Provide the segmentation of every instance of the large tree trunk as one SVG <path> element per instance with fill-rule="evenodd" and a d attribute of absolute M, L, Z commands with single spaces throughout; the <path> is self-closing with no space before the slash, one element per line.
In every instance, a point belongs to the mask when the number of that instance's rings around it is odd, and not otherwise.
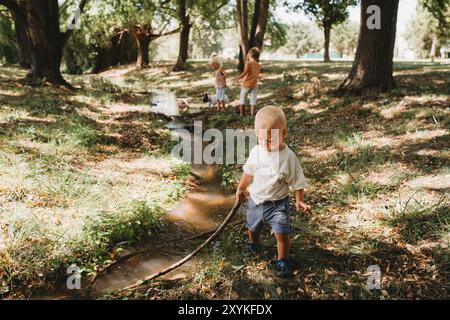
<path fill-rule="evenodd" d="M 173 30 L 169 32 L 163 33 L 154 33 L 151 24 L 148 24 L 143 26 L 137 26 L 133 27 L 133 33 L 135 37 L 137 46 L 137 51 L 138 51 L 136 64 L 137 68 L 144 68 L 149 66 L 149 46 L 152 41 L 160 37 L 165 36 L 179 32 L 178 29 Z M 117 46 L 120 49 L 123 42 L 121 41 L 122 37 L 120 37 Z M 187 58 L 187 51 L 186 53 L 186 60 Z"/>
<path fill-rule="evenodd" d="M 324 45 L 324 62 L 331 62 L 329 50 L 330 44 L 330 38 L 331 30 L 331 26 L 325 26 L 324 29 L 324 40 L 325 38 Z"/>
<path fill-rule="evenodd" d="M 29 69 L 31 66 L 31 59 L 29 41 L 29 37 L 27 31 L 28 25 L 27 27 L 27 22 L 26 17 L 21 17 L 23 16 L 16 15 L 14 20 L 15 24 L 16 36 L 17 42 L 19 49 L 19 63 L 21 67 Z"/>
<path fill-rule="evenodd" d="M 149 63 L 149 46 L 151 41 L 151 37 L 148 34 L 136 32 L 135 34 L 138 52 L 137 60 L 136 65 L 137 68 L 143 68 L 148 67 Z"/>
<path fill-rule="evenodd" d="M 242 47 L 243 46 L 239 46 L 238 61 L 238 67 L 237 65 L 238 71 L 242 72 L 244 70 L 245 64 L 244 53 Z"/>
<path fill-rule="evenodd" d="M 109 45 L 105 47 L 99 47 L 94 50 L 97 54 L 96 59 L 95 66 L 92 73 L 98 73 L 103 71 L 113 66 L 116 66 L 120 64 L 126 64 L 137 61 L 137 42 L 135 34 L 131 35 L 128 31 L 120 32 L 113 36 Z"/>
<path fill-rule="evenodd" d="M 269 9 L 269 0 L 255 0 L 255 10 L 254 15 L 252 20 L 252 24 L 250 36 L 250 48 L 255 47 L 262 49 L 263 45 L 264 38 L 267 26 L 268 21 Z"/>
<path fill-rule="evenodd" d="M 259 8 L 260 6 L 261 0 L 254 0 L 254 7 L 252 19 L 251 18 L 250 32 L 248 36 L 248 47 L 249 49 L 255 46 L 255 38 L 256 30 L 258 25 L 258 21 L 260 12 Z"/>
<path fill-rule="evenodd" d="M 26 28 L 26 35 L 28 39 L 28 44 L 30 56 L 31 68 L 27 76 L 30 81 L 46 79 L 48 81 L 55 84 L 62 84 L 70 86 L 63 78 L 61 74 L 60 69 L 64 47 L 73 30 L 68 30 L 64 33 L 60 33 L 59 22 L 59 5 L 58 0 L 24 0 L 20 1 L 12 0 L 0 0 L 0 4 L 6 6 L 19 20 L 20 24 Z M 78 5 L 78 9 L 82 12 L 88 1 L 89 0 L 81 0 Z"/>
<path fill-rule="evenodd" d="M 28 30 L 30 38 L 31 68 L 28 77 L 32 80 L 41 79 L 45 79 L 52 83 L 67 85 L 61 74 L 60 69 L 64 41 L 61 36 L 59 25 L 59 8 L 57 0 L 34 0 L 32 1 L 27 1 L 27 10 Z"/>
<path fill-rule="evenodd" d="M 189 48 L 189 41 L 190 31 L 192 26 L 190 22 L 190 18 L 187 9 L 187 0 L 178 0 L 178 14 L 181 26 L 181 31 L 179 41 L 179 51 L 178 58 L 173 70 L 178 71 L 186 69 L 186 63 L 188 58 Z"/>
<path fill-rule="evenodd" d="M 189 48 L 189 39 L 190 35 L 191 25 L 189 21 L 189 16 L 187 22 L 183 27 L 180 34 L 179 45 L 179 53 L 177 61 L 175 67 L 174 65 L 174 70 L 176 71 L 185 70 L 186 68 L 186 63 L 188 58 Z"/>
<path fill-rule="evenodd" d="M 362 0 L 361 9 L 361 24 L 357 50 L 354 63 L 351 71 L 338 90 L 340 94 L 349 93 L 357 94 L 368 93 L 376 93 L 385 92 L 391 90 L 395 85 L 393 77 L 393 61 L 399 0 Z M 381 11 L 381 29 L 369 29 L 366 24 L 369 16 L 366 9 L 371 5 L 376 5 L 380 7 Z"/>
<path fill-rule="evenodd" d="M 240 48 L 238 70 L 242 72 L 244 68 L 245 60 L 244 62 L 246 56 L 249 49 L 249 38 L 248 33 L 249 35 L 248 22 L 248 0 L 237 0 L 237 8 L 236 6 L 237 12 L 238 26 L 240 37 L 240 42 L 239 44 Z"/>
<path fill-rule="evenodd" d="M 249 31 L 248 20 L 248 0 L 237 0 L 237 14 L 240 37 L 240 46 L 238 70 L 242 72 L 245 64 L 245 57 L 247 56 L 248 50 L 254 47 L 262 48 L 268 20 L 270 0 L 255 0 L 254 12 L 252 18 L 252 23 Z"/>

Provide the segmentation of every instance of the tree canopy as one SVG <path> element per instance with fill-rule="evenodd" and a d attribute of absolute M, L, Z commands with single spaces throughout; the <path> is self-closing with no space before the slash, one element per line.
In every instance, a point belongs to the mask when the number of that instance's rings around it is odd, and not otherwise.
<path fill-rule="evenodd" d="M 322 39 L 318 33 L 320 32 L 317 27 L 308 23 L 301 22 L 293 25 L 289 28 L 287 36 L 288 37 L 287 42 L 286 49 L 288 53 L 294 54 L 299 58 L 307 53 L 320 51 L 322 44 Z"/>
<path fill-rule="evenodd" d="M 17 62 L 18 51 L 15 39 L 15 33 L 14 33 L 12 17 L 9 14 L 0 12 L 0 63 L 2 58 L 9 63 L 13 63 Z"/>
<path fill-rule="evenodd" d="M 420 0 L 420 4 L 429 11 L 438 22 L 440 28 L 445 28 L 450 26 L 450 17 L 449 13 L 450 7 L 450 0 Z"/>

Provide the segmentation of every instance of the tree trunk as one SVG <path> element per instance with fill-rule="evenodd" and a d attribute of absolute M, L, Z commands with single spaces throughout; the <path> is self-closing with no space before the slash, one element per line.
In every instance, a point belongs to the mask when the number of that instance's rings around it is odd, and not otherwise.
<path fill-rule="evenodd" d="M 324 45 L 324 62 L 329 62 L 331 61 L 329 52 L 330 42 L 331 26 L 325 26 L 324 29 L 324 40 L 325 38 Z"/>
<path fill-rule="evenodd" d="M 238 27 L 240 35 L 240 45 L 239 43 L 240 48 L 238 69 L 241 73 L 243 71 L 245 63 L 245 58 L 249 49 L 249 38 L 248 33 L 249 35 L 248 22 L 248 0 L 237 0 L 237 13 Z"/>
<path fill-rule="evenodd" d="M 192 26 L 190 22 L 190 18 L 187 9 L 187 0 L 178 0 L 178 13 L 179 19 L 181 26 L 181 31 L 179 41 L 179 52 L 177 61 L 173 69 L 175 71 L 186 70 L 186 62 L 188 58 L 189 48 L 189 42 L 190 30 Z"/>
<path fill-rule="evenodd" d="M 260 9 L 259 11 L 261 0 L 255 0 L 254 3 L 254 7 L 252 19 L 250 28 L 250 32 L 248 36 L 249 38 L 248 43 L 249 41 L 248 48 L 249 49 L 256 45 L 256 38 L 255 40 L 256 30 L 258 25 L 258 21 L 260 12 Z"/>
<path fill-rule="evenodd" d="M 132 62 L 136 63 L 137 59 L 137 43 L 136 36 L 124 31 L 113 36 L 109 45 L 105 47 L 97 47 L 95 50 L 96 54 L 97 52 L 95 65 L 93 69 L 93 73 L 98 73 L 103 71 L 111 67 L 116 66 L 120 64 L 127 64 Z"/>
<path fill-rule="evenodd" d="M 267 26 L 269 11 L 269 0 L 256 0 L 255 3 L 255 10 L 254 15 L 252 20 L 252 24 L 250 36 L 250 43 L 249 48 L 256 47 L 262 50 L 264 38 Z"/>
<path fill-rule="evenodd" d="M 189 21 L 189 17 L 187 17 L 187 22 L 183 27 L 180 34 L 179 47 L 179 53 L 177 61 L 175 67 L 174 65 L 174 70 L 177 71 L 185 70 L 186 68 L 186 63 L 188 58 L 189 48 L 189 39 L 190 35 L 191 25 Z"/>
<path fill-rule="evenodd" d="M 267 26 L 270 0 L 255 0 L 254 12 L 252 18 L 252 22 L 250 30 L 248 24 L 248 0 L 237 0 L 237 14 L 240 37 L 240 46 L 238 70 L 242 72 L 245 64 L 245 59 L 249 50 L 253 47 L 257 47 L 262 50 L 263 42 Z"/>
<path fill-rule="evenodd" d="M 60 71 L 60 67 L 62 58 L 63 44 L 59 26 L 59 11 L 58 0 L 50 0 L 46 1 L 42 0 L 27 1 L 27 9 L 28 31 L 30 37 L 31 67 L 28 77 L 30 80 L 45 79 L 50 82 L 56 84 L 62 84 L 67 85 L 67 83 L 63 78 Z"/>
<path fill-rule="evenodd" d="M 148 34 L 136 32 L 135 34 L 138 52 L 136 66 L 138 69 L 148 67 L 149 63 L 149 46 L 151 41 L 151 37 Z"/>
<path fill-rule="evenodd" d="M 27 22 L 25 17 L 20 17 L 16 15 L 14 20 L 16 33 L 17 42 L 19 49 L 19 63 L 21 67 L 29 69 L 31 66 L 31 59 L 29 41 L 29 37 L 27 31 Z"/>
<path fill-rule="evenodd" d="M 245 66 L 244 55 L 242 47 L 243 46 L 239 46 L 238 64 L 238 66 L 237 67 L 239 72 L 243 72 Z"/>
<path fill-rule="evenodd" d="M 361 9 L 361 24 L 357 50 L 354 63 L 351 71 L 338 90 L 339 94 L 351 93 L 356 94 L 385 92 L 391 90 L 395 85 L 393 77 L 393 61 L 399 0 L 362 0 Z M 381 29 L 369 29 L 366 24 L 368 18 L 367 9 L 371 5 L 376 5 L 380 7 L 381 11 Z"/>

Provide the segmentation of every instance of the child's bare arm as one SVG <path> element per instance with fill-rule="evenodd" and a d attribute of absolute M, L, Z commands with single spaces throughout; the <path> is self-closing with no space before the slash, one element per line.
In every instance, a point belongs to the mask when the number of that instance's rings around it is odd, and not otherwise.
<path fill-rule="evenodd" d="M 244 71 L 233 80 L 235 82 L 242 79 L 243 78 L 248 74 L 249 70 L 248 64 L 246 63 L 244 67 Z"/>
<path fill-rule="evenodd" d="M 223 81 L 224 80 L 227 78 L 227 75 L 224 69 L 221 69 L 220 72 L 220 77 Z"/>
<path fill-rule="evenodd" d="M 243 73 L 240 74 L 233 79 L 233 82 L 236 82 L 240 80 L 246 75 L 244 71 Z"/>
<path fill-rule="evenodd" d="M 302 211 L 308 214 L 312 213 L 311 212 L 311 207 L 304 202 L 304 189 L 300 189 L 295 191 L 296 204 L 296 208 L 298 211 Z"/>
<path fill-rule="evenodd" d="M 241 204 L 244 200 L 245 202 L 245 197 L 244 193 L 250 184 L 253 178 L 254 177 L 245 173 L 242 176 L 236 192 L 236 202 L 240 202 Z"/>

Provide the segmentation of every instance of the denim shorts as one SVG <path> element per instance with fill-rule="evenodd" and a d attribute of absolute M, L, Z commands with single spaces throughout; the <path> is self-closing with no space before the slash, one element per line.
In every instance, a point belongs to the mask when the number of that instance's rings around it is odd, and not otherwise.
<path fill-rule="evenodd" d="M 240 105 L 244 105 L 246 104 L 247 96 L 250 95 L 250 105 L 254 106 L 255 105 L 257 104 L 257 91 L 258 91 L 256 87 L 254 88 L 249 88 L 241 87 L 240 96 Z"/>
<path fill-rule="evenodd" d="M 217 101 L 224 101 L 225 99 L 225 87 L 221 88 L 216 88 L 216 95 Z"/>
<path fill-rule="evenodd" d="M 277 234 L 289 234 L 292 232 L 290 220 L 289 205 L 289 196 L 283 199 L 275 201 L 267 201 L 257 205 L 250 197 L 249 197 L 247 215 L 247 226 L 250 231 L 254 232 L 258 232 L 262 229 L 264 222 L 268 223 L 271 227 L 273 232 Z"/>

